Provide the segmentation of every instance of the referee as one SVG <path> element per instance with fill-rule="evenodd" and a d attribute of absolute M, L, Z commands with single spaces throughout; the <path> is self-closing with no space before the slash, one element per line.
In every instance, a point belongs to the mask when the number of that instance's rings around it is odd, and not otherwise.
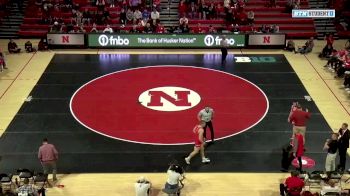
<path fill-rule="evenodd" d="M 228 52 L 227 50 L 228 46 L 228 40 L 226 39 L 226 35 L 224 35 L 222 36 L 221 45 L 222 60 L 221 63 L 223 67 L 226 63 L 226 59 Z"/>
<path fill-rule="evenodd" d="M 209 127 L 211 134 L 211 141 L 213 144 L 214 140 L 214 131 L 213 127 L 212 120 L 214 116 L 214 110 L 211 108 L 207 106 L 198 113 L 198 117 L 197 115 L 199 121 L 203 121 L 205 122 L 205 126 L 203 127 L 204 131 L 203 135 L 206 140 L 206 128 Z"/>

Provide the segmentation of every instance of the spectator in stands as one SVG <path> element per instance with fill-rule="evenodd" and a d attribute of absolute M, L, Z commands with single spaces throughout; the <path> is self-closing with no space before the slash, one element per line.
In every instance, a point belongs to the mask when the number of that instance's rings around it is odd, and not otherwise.
<path fill-rule="evenodd" d="M 138 27 L 138 25 L 133 25 L 133 27 L 130 31 L 130 33 L 142 33 Z"/>
<path fill-rule="evenodd" d="M 0 72 L 3 72 L 3 69 L 8 69 L 6 66 L 5 58 L 3 53 L 0 51 Z"/>
<path fill-rule="evenodd" d="M 103 29 L 103 33 L 113 33 L 113 30 L 109 24 L 108 24 L 104 30 Z"/>
<path fill-rule="evenodd" d="M 270 31 L 272 33 L 279 33 L 279 26 L 276 24 L 275 24 L 271 26 Z"/>
<path fill-rule="evenodd" d="M 231 27 L 232 25 L 232 30 L 231 30 L 234 34 L 238 34 L 240 32 L 239 29 L 239 25 L 237 24 L 233 25 L 232 23 Z"/>
<path fill-rule="evenodd" d="M 268 6 L 266 7 L 272 7 L 270 8 L 275 7 L 276 7 L 276 0 L 269 0 Z"/>
<path fill-rule="evenodd" d="M 225 17 L 226 21 L 226 22 L 228 26 L 233 24 L 234 22 L 235 24 L 235 19 L 236 21 L 235 16 L 232 12 L 232 9 L 227 9 Z"/>
<path fill-rule="evenodd" d="M 291 173 L 291 177 L 288 177 L 285 182 L 284 184 L 280 184 L 280 194 L 281 196 L 285 196 L 285 194 L 288 194 L 290 196 L 300 196 L 301 193 L 303 188 L 305 185 L 304 181 L 300 178 L 299 177 L 299 172 L 297 171 L 292 171 Z"/>
<path fill-rule="evenodd" d="M 247 21 L 249 25 L 253 25 L 254 23 L 254 18 L 255 20 L 254 16 L 254 12 L 253 11 L 249 11 L 247 15 L 249 15 L 247 17 Z"/>
<path fill-rule="evenodd" d="M 101 17 L 102 24 L 109 24 L 111 21 L 110 14 L 107 8 L 105 8 L 101 16 L 102 18 Z"/>
<path fill-rule="evenodd" d="M 181 0 L 179 4 L 178 11 L 179 11 L 179 15 L 180 17 L 184 16 L 185 13 L 186 15 L 187 10 L 187 6 L 185 0 Z"/>
<path fill-rule="evenodd" d="M 209 12 L 209 8 L 207 4 L 205 3 L 203 4 L 202 5 L 202 19 L 205 20 L 209 19 L 208 16 Z"/>
<path fill-rule="evenodd" d="M 144 29 L 144 32 L 147 33 L 153 33 L 154 31 L 154 30 L 150 23 L 146 23 L 146 25 Z"/>
<path fill-rule="evenodd" d="M 134 13 L 134 17 L 133 24 L 137 24 L 142 18 L 142 14 L 140 10 L 138 9 L 136 9 Z"/>
<path fill-rule="evenodd" d="M 314 40 L 312 36 L 305 44 L 305 45 L 301 47 L 296 51 L 294 52 L 297 53 L 306 54 L 311 52 L 314 46 Z"/>
<path fill-rule="evenodd" d="M 120 24 L 121 24 L 125 25 L 127 21 L 126 13 L 124 8 L 122 8 L 120 14 L 119 18 L 120 22 L 119 20 Z"/>
<path fill-rule="evenodd" d="M 61 25 L 56 21 L 55 21 L 50 30 L 51 33 L 58 33 L 62 32 L 62 25 Z"/>
<path fill-rule="evenodd" d="M 244 11 L 240 11 L 237 15 L 237 17 L 238 23 L 242 25 L 247 24 L 247 15 L 245 11 L 243 10 Z"/>
<path fill-rule="evenodd" d="M 20 53 L 21 49 L 19 48 L 18 48 L 17 44 L 12 40 L 14 39 L 10 39 L 9 43 L 8 44 L 8 49 L 9 53 Z"/>
<path fill-rule="evenodd" d="M 96 5 L 99 11 L 103 11 L 105 7 L 105 0 L 97 0 L 96 3 Z"/>
<path fill-rule="evenodd" d="M 85 9 L 83 13 L 82 14 L 82 23 L 84 24 L 88 24 L 89 26 L 92 18 L 92 17 L 88 9 Z"/>
<path fill-rule="evenodd" d="M 286 6 L 286 10 L 285 8 L 286 13 L 291 13 L 293 8 L 294 2 L 294 0 L 288 0 Z"/>
<path fill-rule="evenodd" d="M 332 139 L 327 139 L 324 145 L 324 150 L 327 150 L 327 156 L 325 166 L 325 168 L 327 172 L 331 172 L 335 171 L 336 167 L 336 159 L 338 148 L 338 136 L 340 136 L 336 133 L 332 133 L 331 138 Z"/>
<path fill-rule="evenodd" d="M 38 44 L 38 49 L 39 51 L 43 51 L 48 50 L 48 44 L 46 38 L 41 38 L 41 39 Z"/>
<path fill-rule="evenodd" d="M 86 28 L 85 30 L 84 24 L 81 24 L 77 30 L 76 33 L 86 33 Z"/>
<path fill-rule="evenodd" d="M 165 26 L 163 26 L 160 24 L 158 24 L 156 28 L 156 33 L 162 34 L 167 32 L 166 31 L 164 27 Z"/>
<path fill-rule="evenodd" d="M 153 9 L 157 9 L 155 10 L 160 11 L 160 6 L 161 0 L 153 0 Z"/>
<path fill-rule="evenodd" d="M 26 177 L 23 181 L 23 185 L 16 189 L 16 191 L 20 196 L 20 194 L 23 195 L 38 196 L 38 192 L 37 191 L 34 187 L 33 185 L 29 184 L 29 179 L 27 178 Z"/>
<path fill-rule="evenodd" d="M 217 33 L 216 29 L 211 25 L 209 25 L 208 33 Z"/>
<path fill-rule="evenodd" d="M 300 9 L 300 1 L 294 1 L 293 8 L 294 9 Z"/>
<path fill-rule="evenodd" d="M 186 16 L 186 14 L 183 14 L 183 18 L 182 16 L 179 20 L 179 24 L 180 28 L 184 26 L 188 25 L 189 20 L 188 19 Z"/>
<path fill-rule="evenodd" d="M 134 20 L 134 14 L 130 8 L 129 7 L 126 13 L 127 24 L 128 23 L 132 23 Z"/>
<path fill-rule="evenodd" d="M 58 160 L 58 152 L 53 144 L 48 143 L 48 141 L 45 137 L 43 140 L 43 142 L 39 149 L 38 154 L 38 158 L 40 161 L 42 165 L 44 172 L 44 174 L 48 175 L 49 173 L 49 169 L 52 169 L 53 177 L 53 181 L 57 181 L 56 173 L 57 173 L 56 161 Z"/>
<path fill-rule="evenodd" d="M 182 33 L 190 33 L 190 29 L 188 25 L 188 24 L 181 27 L 178 28 L 180 28 Z"/>
<path fill-rule="evenodd" d="M 202 20 L 200 19 L 204 19 L 203 12 L 203 8 L 205 4 L 205 1 L 203 0 L 199 0 L 198 3 L 198 9 L 197 10 L 199 19 Z"/>
<path fill-rule="evenodd" d="M 160 16 L 159 12 L 155 9 L 154 8 L 151 14 L 152 24 L 154 26 L 156 26 L 160 18 Z"/>
<path fill-rule="evenodd" d="M 134 188 L 135 186 L 136 196 L 149 196 L 151 191 L 151 186 L 152 186 L 151 182 L 150 182 L 143 177 L 140 177 L 138 181 L 135 183 Z"/>
<path fill-rule="evenodd" d="M 82 22 L 82 17 L 83 17 L 82 13 L 78 10 L 76 12 L 76 17 L 75 15 L 74 21 L 76 25 L 76 26 L 80 26 Z"/>
<path fill-rule="evenodd" d="M 294 52 L 295 50 L 295 44 L 293 40 L 288 40 L 286 47 L 284 49 L 288 51 Z"/>
<path fill-rule="evenodd" d="M 197 7 L 195 3 L 193 2 L 191 2 L 191 3 L 188 14 L 190 15 L 188 16 L 192 19 L 196 17 L 197 15 Z"/>
<path fill-rule="evenodd" d="M 209 19 L 213 19 L 217 18 L 217 13 L 216 8 L 214 3 L 211 3 L 209 7 L 208 8 L 207 18 Z"/>
<path fill-rule="evenodd" d="M 92 29 L 89 31 L 92 33 L 97 33 L 100 31 L 98 31 L 96 23 L 93 23 Z"/>
<path fill-rule="evenodd" d="M 264 24 L 260 27 L 261 34 L 262 33 L 268 33 L 269 31 L 268 27 Z"/>
<path fill-rule="evenodd" d="M 142 13 L 142 19 L 144 23 L 147 23 L 150 18 L 150 13 L 147 8 L 145 8 Z"/>
<path fill-rule="evenodd" d="M 140 5 L 141 1 L 139 0 L 129 0 L 129 5 L 133 10 L 137 9 Z"/>
<path fill-rule="evenodd" d="M 27 53 L 35 52 L 35 50 L 32 45 L 32 43 L 28 40 L 25 44 L 25 49 Z"/>
<path fill-rule="evenodd" d="M 74 29 L 74 25 L 72 23 L 72 22 L 66 25 L 66 32 L 69 33 L 75 33 Z"/>
<path fill-rule="evenodd" d="M 202 27 L 201 23 L 199 23 L 198 22 L 197 27 L 195 27 L 192 29 L 193 33 L 205 33 L 205 31 Z"/>

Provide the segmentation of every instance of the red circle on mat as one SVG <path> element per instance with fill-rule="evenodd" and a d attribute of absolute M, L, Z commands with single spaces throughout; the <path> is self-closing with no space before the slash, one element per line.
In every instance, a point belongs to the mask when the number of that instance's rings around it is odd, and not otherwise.
<path fill-rule="evenodd" d="M 237 76 L 223 72 L 204 68 L 185 66 L 168 66 L 155 66 L 125 70 L 105 75 L 90 81 L 78 89 L 72 97 L 70 103 L 71 113 L 81 124 L 93 131 L 111 138 L 137 143 L 161 145 L 172 145 L 189 144 L 194 142 L 193 128 L 197 123 L 197 113 L 206 106 L 213 108 L 215 112 L 213 122 L 216 140 L 232 136 L 247 130 L 261 121 L 267 113 L 269 105 L 267 98 L 263 91 L 251 82 Z M 161 111 L 145 107 L 145 103 L 140 103 L 139 98 L 148 94 L 151 89 L 158 89 L 163 86 L 165 90 L 173 89 L 168 87 L 174 87 L 187 90 L 192 94 L 196 94 L 194 105 L 178 111 Z M 167 99 L 162 98 L 160 102 L 165 103 L 172 98 L 176 108 L 179 101 L 184 103 L 173 94 L 165 93 L 169 95 Z M 198 101 L 198 94 L 201 99 Z"/>
<path fill-rule="evenodd" d="M 302 156 L 302 164 L 303 168 L 313 168 L 315 165 L 315 161 L 312 159 L 308 157 L 304 156 Z M 297 168 L 299 168 L 299 162 L 296 157 L 292 162 L 292 165 Z"/>

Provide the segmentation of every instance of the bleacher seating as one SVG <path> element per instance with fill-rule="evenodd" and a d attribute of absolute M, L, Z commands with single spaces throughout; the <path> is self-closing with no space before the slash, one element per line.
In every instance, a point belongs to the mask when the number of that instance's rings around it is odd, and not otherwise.
<path fill-rule="evenodd" d="M 307 38 L 311 36 L 315 36 L 316 34 L 312 19 L 293 19 L 290 13 L 284 13 L 287 0 L 280 0 L 276 2 L 277 7 L 266 7 L 267 1 L 261 0 L 249 0 L 246 4 L 245 11 L 247 12 L 251 10 L 255 12 L 255 17 L 254 28 L 257 28 L 264 24 L 270 25 L 277 24 L 279 27 L 281 33 L 286 33 L 288 37 L 299 38 Z M 24 21 L 20 29 L 19 34 L 20 36 L 41 37 L 47 33 L 50 27 L 47 25 L 40 24 L 41 18 L 41 14 L 38 10 L 39 6 L 35 5 L 34 0 L 31 2 L 26 10 Z M 211 25 L 218 30 L 229 29 L 232 27 L 227 27 L 224 19 L 208 20 L 195 20 L 189 19 L 189 28 L 193 27 L 200 23 L 205 27 Z M 111 8 L 106 8 L 109 10 L 111 19 L 110 23 L 112 28 L 116 30 L 120 29 L 119 19 L 120 7 L 118 6 Z M 73 3 L 78 3 L 81 11 L 87 9 L 91 11 L 97 11 L 97 7 L 93 6 L 89 0 L 74 0 Z M 65 23 L 70 23 L 72 16 L 72 12 L 52 12 L 51 16 L 62 18 Z M 252 27 L 244 26 L 240 26 L 240 32 L 250 31 Z M 308 8 L 308 0 L 301 0 L 301 8 Z M 133 25 L 130 24 L 123 28 L 126 30 L 131 29 Z M 85 26 L 87 33 L 92 27 L 90 26 Z M 97 27 L 101 30 L 105 28 L 102 25 Z M 222 5 L 224 1 L 216 1 L 215 3 L 219 3 Z"/>

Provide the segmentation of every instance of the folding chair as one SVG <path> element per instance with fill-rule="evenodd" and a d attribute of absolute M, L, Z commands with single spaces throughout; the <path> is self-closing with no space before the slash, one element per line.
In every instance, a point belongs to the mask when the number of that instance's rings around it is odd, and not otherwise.
<path fill-rule="evenodd" d="M 325 174 L 324 173 L 323 171 L 314 171 L 308 174 L 308 179 L 309 187 L 312 188 L 321 188 L 321 183 L 322 179 L 321 174 Z"/>
<path fill-rule="evenodd" d="M 40 172 L 38 173 L 34 176 L 34 185 L 38 185 L 36 186 L 41 187 L 43 188 L 47 185 L 49 184 L 48 179 L 48 175 Z"/>
<path fill-rule="evenodd" d="M 13 184 L 12 179 L 13 175 L 11 174 L 7 174 L 3 173 L 1 174 L 0 175 L 0 181 L 1 187 L 3 191 L 10 190 L 12 190 L 12 186 Z"/>
<path fill-rule="evenodd" d="M 23 185 L 20 183 L 22 183 L 24 179 L 34 180 L 33 179 L 33 171 L 32 171 L 28 169 L 18 169 L 17 172 L 17 174 L 19 178 L 19 182 L 18 186 Z"/>

